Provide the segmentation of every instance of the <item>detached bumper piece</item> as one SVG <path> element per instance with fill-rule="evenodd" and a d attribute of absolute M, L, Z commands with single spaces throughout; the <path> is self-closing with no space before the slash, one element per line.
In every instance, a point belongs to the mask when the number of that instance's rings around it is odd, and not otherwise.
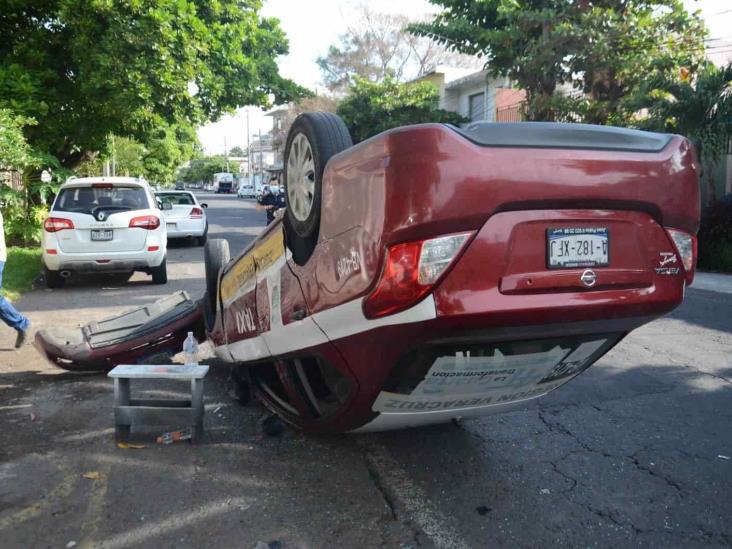
<path fill-rule="evenodd" d="M 199 340 L 205 339 L 205 330 L 203 322 L 203 308 L 200 300 L 194 301 L 186 292 L 181 291 L 161 299 L 152 304 L 130 310 L 118 315 L 77 328 L 67 329 L 41 330 L 36 334 L 35 345 L 41 354 L 53 364 L 69 371 L 108 371 L 120 364 L 142 364 L 180 352 L 188 331 L 193 331 Z"/>

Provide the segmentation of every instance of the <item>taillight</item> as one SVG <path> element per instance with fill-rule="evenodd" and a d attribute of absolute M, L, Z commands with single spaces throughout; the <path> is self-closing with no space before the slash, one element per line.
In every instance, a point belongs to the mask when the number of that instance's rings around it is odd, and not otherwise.
<path fill-rule="evenodd" d="M 666 229 L 674 244 L 686 273 L 687 285 L 689 285 L 693 282 L 697 253 L 697 240 L 695 236 L 680 230 L 667 228 Z"/>
<path fill-rule="evenodd" d="M 140 228 L 148 230 L 152 230 L 156 229 L 160 226 L 160 222 L 159 218 L 153 215 L 146 215 L 132 218 L 129 223 L 129 228 Z"/>
<path fill-rule="evenodd" d="M 72 221 L 68 219 L 62 218 L 52 217 L 48 217 L 44 222 L 44 229 L 48 232 L 54 233 L 66 229 L 74 229 L 74 225 Z"/>
<path fill-rule="evenodd" d="M 192 207 L 190 214 L 190 218 L 199 219 L 203 217 L 203 211 L 201 208 L 195 207 L 193 209 Z"/>
<path fill-rule="evenodd" d="M 415 304 L 429 293 L 446 273 L 473 233 L 461 233 L 430 239 L 393 245 L 388 248 L 385 262 L 379 282 L 373 292 L 364 301 L 363 308 L 366 318 L 377 318 L 403 310 Z"/>

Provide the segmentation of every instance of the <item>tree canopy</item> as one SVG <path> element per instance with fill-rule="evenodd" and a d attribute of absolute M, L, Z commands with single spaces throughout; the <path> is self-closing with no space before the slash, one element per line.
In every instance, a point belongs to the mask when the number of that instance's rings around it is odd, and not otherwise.
<path fill-rule="evenodd" d="M 705 31 L 699 15 L 687 13 L 681 0 L 429 0 L 444 9 L 432 21 L 411 25 L 410 31 L 431 38 L 456 51 L 482 56 L 490 72 L 495 75 L 508 76 L 527 92 L 527 117 L 532 120 L 552 120 L 567 112 L 577 112 L 584 121 L 599 123 L 621 123 L 630 115 L 624 105 L 642 80 L 653 74 L 677 72 L 681 66 L 693 70 L 703 60 Z M 572 89 L 579 91 L 576 97 L 566 97 Z"/>
<path fill-rule="evenodd" d="M 388 129 L 405 125 L 430 122 L 459 123 L 468 121 L 456 113 L 438 109 L 438 91 L 432 84 L 425 82 L 401 84 L 392 78 L 386 78 L 382 82 L 374 83 L 364 79 L 357 79 L 355 83 L 349 90 L 349 95 L 338 104 L 337 113 L 342 117 L 350 132 L 354 142 L 359 142 Z"/>
<path fill-rule="evenodd" d="M 23 134 L 23 127 L 27 121 L 13 114 L 10 110 L 0 108 L 0 170 L 9 170 L 22 168 L 31 161 L 32 152 L 30 147 L 26 141 Z"/>
<path fill-rule="evenodd" d="M 213 174 L 226 171 L 227 165 L 226 158 L 222 155 L 201 157 L 191 160 L 190 164 L 178 171 L 178 178 L 187 183 L 194 183 L 209 182 L 213 180 Z"/>
<path fill-rule="evenodd" d="M 661 75 L 648 80 L 638 95 L 638 100 L 634 107 L 647 109 L 648 116 L 638 121 L 638 125 L 645 129 L 682 134 L 692 140 L 697 146 L 701 156 L 708 185 L 707 202 L 716 201 L 714 179 L 715 169 L 722 157 L 726 154 L 728 145 L 732 139 L 732 64 L 720 68 L 707 62 L 695 76 L 689 75 L 682 79 Z"/>
<path fill-rule="evenodd" d="M 364 6 L 359 9 L 359 17 L 357 23 L 347 28 L 339 38 L 339 44 L 331 45 L 325 55 L 318 58 L 317 63 L 323 73 L 323 82 L 330 91 L 341 94 L 360 77 L 376 83 L 388 77 L 403 81 L 418 77 L 439 63 L 448 63 L 453 66 L 479 67 L 480 63 L 476 58 L 448 51 L 432 39 L 420 37 L 410 33 L 405 29 L 411 20 L 403 15 L 379 13 Z"/>
<path fill-rule="evenodd" d="M 53 154 L 67 167 L 73 167 L 106 145 L 109 135 L 129 137 L 150 147 L 169 147 L 171 134 L 190 134 L 197 124 L 214 119 L 237 106 L 246 104 L 267 105 L 270 93 L 278 103 L 300 96 L 307 91 L 278 75 L 276 56 L 287 53 L 287 40 L 276 19 L 260 17 L 261 0 L 135 0 L 6 0 L 0 15 L 0 104 L 20 116 L 34 118 L 39 124 L 26 128 L 25 134 L 32 147 Z"/>

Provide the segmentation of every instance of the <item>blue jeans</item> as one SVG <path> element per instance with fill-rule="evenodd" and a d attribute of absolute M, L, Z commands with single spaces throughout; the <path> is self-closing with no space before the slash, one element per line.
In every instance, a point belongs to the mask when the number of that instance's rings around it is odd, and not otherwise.
<path fill-rule="evenodd" d="M 19 331 L 24 331 L 28 329 L 30 323 L 28 319 L 20 314 L 10 302 L 4 297 L 0 296 L 0 319 L 9 326 Z M 0 290 L 2 287 L 2 278 L 5 262 L 0 261 Z"/>

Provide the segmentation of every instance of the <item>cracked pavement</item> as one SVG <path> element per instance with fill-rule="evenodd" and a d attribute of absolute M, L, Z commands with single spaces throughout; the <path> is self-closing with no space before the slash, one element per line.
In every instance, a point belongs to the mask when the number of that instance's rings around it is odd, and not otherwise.
<path fill-rule="evenodd" d="M 362 436 L 312 437 L 288 430 L 276 439 L 260 433 L 261 407 L 236 405 L 225 393 L 225 370 L 215 366 L 206 387 L 206 439 L 203 445 L 151 445 L 152 430 L 135 437 L 147 446 L 139 450 L 120 450 L 113 445 L 111 382 L 103 375 L 81 376 L 61 372 L 41 363 L 30 346 L 18 354 L 9 349 L 12 334 L 0 329 L 0 545 L 4 547 L 64 547 L 73 540 L 77 547 L 254 547 L 257 541 L 279 541 L 283 547 L 422 547 L 453 548 L 492 547 L 727 547 L 732 545 L 732 461 L 732 415 L 732 292 L 718 290 L 720 277 L 700 278 L 699 288 L 688 289 L 686 301 L 677 311 L 634 332 L 587 372 L 550 395 L 503 414 L 427 428 Z M 137 274 L 129 283 L 84 281 L 61 291 L 34 290 L 19 303 L 39 327 L 94 319 L 182 288 L 197 293 L 203 286 L 202 249 L 184 246 L 171 249 L 170 284 L 161 289 Z M 264 214 L 235 198 L 210 197 L 211 236 L 227 235 L 236 251 L 261 228 Z M 160 383 L 151 392 L 167 395 L 181 391 L 175 384 Z M 101 473 L 97 480 L 80 476 L 91 471 Z"/>

